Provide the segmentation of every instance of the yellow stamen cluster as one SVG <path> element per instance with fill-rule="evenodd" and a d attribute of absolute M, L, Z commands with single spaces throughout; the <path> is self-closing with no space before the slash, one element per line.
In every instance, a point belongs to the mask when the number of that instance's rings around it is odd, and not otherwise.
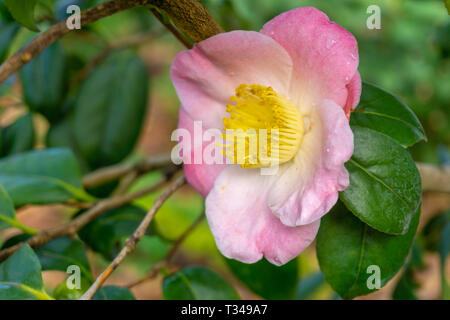
<path fill-rule="evenodd" d="M 230 98 L 231 104 L 226 105 L 226 109 L 231 117 L 223 119 L 224 129 L 224 154 L 234 163 L 238 163 L 244 168 L 253 168 L 268 167 L 274 164 L 281 164 L 291 160 L 297 152 L 301 144 L 304 133 L 304 125 L 302 116 L 297 108 L 286 98 L 270 87 L 253 84 L 242 84 L 236 88 L 236 94 Z"/>

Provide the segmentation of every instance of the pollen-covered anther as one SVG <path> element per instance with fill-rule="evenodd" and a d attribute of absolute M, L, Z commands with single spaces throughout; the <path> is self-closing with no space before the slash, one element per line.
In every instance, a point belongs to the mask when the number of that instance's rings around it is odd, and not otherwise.
<path fill-rule="evenodd" d="M 231 104 L 226 105 L 226 111 L 230 114 L 229 118 L 223 118 L 224 130 L 224 153 L 231 162 L 239 164 L 245 168 L 253 168 L 266 167 L 276 164 L 280 164 L 290 161 L 296 154 L 301 144 L 304 133 L 304 124 L 302 116 L 298 109 L 284 96 L 276 92 L 273 88 L 254 84 L 242 84 L 236 88 L 236 94 L 230 98 Z"/>

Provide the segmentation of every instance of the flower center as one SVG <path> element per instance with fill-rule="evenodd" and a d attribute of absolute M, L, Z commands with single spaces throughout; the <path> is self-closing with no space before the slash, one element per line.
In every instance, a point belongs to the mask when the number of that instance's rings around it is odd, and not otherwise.
<path fill-rule="evenodd" d="M 281 164 L 291 160 L 297 152 L 301 144 L 304 133 L 304 125 L 303 118 L 298 109 L 286 98 L 270 87 L 253 84 L 242 84 L 236 88 L 236 94 L 229 99 L 233 104 L 227 104 L 226 109 L 231 117 L 223 119 L 224 129 L 224 152 L 227 158 L 245 168 L 254 168 L 267 167 L 277 164 Z"/>

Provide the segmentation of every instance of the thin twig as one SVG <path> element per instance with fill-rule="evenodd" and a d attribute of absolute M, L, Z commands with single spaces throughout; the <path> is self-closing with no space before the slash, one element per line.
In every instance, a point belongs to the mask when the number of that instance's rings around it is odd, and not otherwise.
<path fill-rule="evenodd" d="M 38 247 L 47 243 L 56 238 L 67 235 L 72 235 L 74 234 L 87 224 L 102 214 L 108 211 L 122 206 L 131 203 L 132 201 L 157 190 L 166 184 L 168 179 L 172 177 L 174 173 L 173 171 L 168 171 L 161 180 L 153 185 L 133 193 L 102 200 L 98 202 L 91 208 L 67 224 L 55 228 L 50 230 L 41 232 L 24 242 L 19 243 L 15 245 L 0 251 L 0 261 L 3 261 L 16 251 L 21 248 L 24 244 L 28 244 L 32 247 Z"/>
<path fill-rule="evenodd" d="M 53 43 L 73 30 L 74 29 L 69 29 L 66 23 L 67 19 L 66 19 L 53 26 L 46 31 L 40 34 L 26 46 L 8 59 L 0 66 L 0 84 L 11 76 L 11 75 L 33 59 L 36 56 Z M 103 3 L 81 12 L 81 27 L 91 23 L 124 10 L 143 5 L 149 4 L 152 0 L 113 0 Z"/>
<path fill-rule="evenodd" d="M 146 215 L 139 226 L 131 236 L 127 240 L 125 245 L 120 252 L 112 262 L 97 278 L 91 286 L 83 295 L 79 300 L 90 300 L 98 290 L 114 271 L 124 260 L 129 254 L 135 250 L 137 244 L 145 234 L 155 214 L 169 197 L 178 189 L 185 184 L 185 178 L 183 174 L 173 182 L 155 201 L 151 209 Z"/>
<path fill-rule="evenodd" d="M 140 173 L 143 173 L 167 167 L 173 165 L 171 160 L 170 155 L 163 155 L 159 156 L 155 156 L 148 158 L 142 160 L 136 163 L 132 163 L 120 164 L 102 168 L 87 175 L 83 177 L 83 186 L 88 189 L 93 188 L 112 181 L 117 180 L 122 178 L 131 172 L 136 171 Z"/>
<path fill-rule="evenodd" d="M 139 176 L 139 173 L 136 171 L 131 171 L 120 180 L 119 184 L 112 194 L 112 196 L 117 196 L 126 193 L 126 192 L 130 186 L 134 183 Z"/>
<path fill-rule="evenodd" d="M 167 254 L 164 259 L 159 262 L 148 272 L 146 276 L 126 286 L 128 288 L 132 288 L 152 279 L 156 277 L 162 269 L 168 266 L 172 261 L 174 257 L 181 245 L 196 227 L 202 222 L 205 217 L 204 211 L 190 226 L 173 244 L 171 250 Z"/>

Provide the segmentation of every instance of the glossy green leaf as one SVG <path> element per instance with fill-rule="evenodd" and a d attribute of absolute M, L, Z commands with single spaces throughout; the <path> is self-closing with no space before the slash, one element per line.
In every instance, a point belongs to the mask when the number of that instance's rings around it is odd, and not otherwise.
<path fill-rule="evenodd" d="M 0 300 L 33 300 L 37 299 L 42 300 L 46 300 L 53 299 L 44 291 L 41 273 L 41 267 L 38 259 L 34 252 L 28 245 L 24 245 L 10 257 L 0 264 Z"/>
<path fill-rule="evenodd" d="M 353 126 L 355 148 L 352 158 L 345 165 L 350 175 L 350 186 L 340 193 L 340 198 L 355 215 L 370 226 L 380 231 L 391 234 L 403 234 L 407 232 L 412 218 L 420 203 L 422 193 L 420 176 L 415 164 L 409 153 L 392 139 L 378 132 L 365 128 Z"/>
<path fill-rule="evenodd" d="M 131 205 L 122 207 L 108 211 L 82 228 L 78 233 L 81 239 L 91 248 L 95 251 L 100 253 L 107 259 L 111 259 L 115 257 L 121 248 L 122 240 L 130 236 L 139 225 L 146 214 L 145 210 L 139 207 Z"/>
<path fill-rule="evenodd" d="M 77 163 L 72 153 L 66 149 L 44 149 L 19 154 L 7 157 L 0 160 L 0 182 L 5 188 L 16 206 L 20 206 L 28 204 L 42 204 L 60 202 L 75 198 L 88 201 L 92 199 L 83 191 L 81 181 L 81 173 Z"/>
<path fill-rule="evenodd" d="M 15 122 L 8 126 L 2 129 L 1 140 L 0 156 L 4 156 L 22 152 L 27 151 L 32 149 L 35 141 L 34 126 L 31 112 L 26 114 L 15 121 Z"/>
<path fill-rule="evenodd" d="M 317 239 L 317 255 L 320 267 L 327 281 L 341 297 L 349 298 L 370 293 L 377 290 L 372 287 L 375 273 L 369 266 L 379 266 L 380 285 L 383 286 L 397 273 L 404 263 L 410 250 L 420 217 L 420 210 L 415 214 L 408 232 L 404 235 L 395 236 L 379 232 L 362 222 L 348 211 L 342 203 L 338 203 L 322 220 Z"/>
<path fill-rule="evenodd" d="M 236 277 L 242 281 L 251 291 L 266 299 L 288 299 L 292 297 L 298 281 L 298 267 L 297 260 L 293 260 L 281 267 L 275 266 L 264 259 L 254 264 L 245 264 L 235 260 L 225 259 L 228 265 Z"/>
<path fill-rule="evenodd" d="M 239 299 L 238 295 L 228 282 L 211 270 L 201 267 L 194 266 L 185 268 L 165 278 L 163 282 L 163 295 L 165 300 L 234 300 Z"/>
<path fill-rule="evenodd" d="M 39 32 L 36 26 L 36 22 L 34 16 L 34 11 L 38 0 L 4 0 L 5 4 L 14 18 L 16 20 L 24 26 L 33 31 Z"/>
<path fill-rule="evenodd" d="M 54 240 L 35 250 L 36 253 L 39 259 L 43 270 L 58 270 L 66 272 L 69 266 L 74 265 L 78 266 L 83 276 L 88 280 L 93 281 L 93 279 L 85 248 L 81 241 L 67 237 L 62 237 Z"/>
<path fill-rule="evenodd" d="M 59 120 L 64 111 L 64 102 L 67 92 L 66 58 L 60 42 L 56 42 L 47 48 L 29 63 L 20 70 L 20 78 L 22 83 L 25 102 L 32 111 L 39 112 L 51 121 Z"/>
<path fill-rule="evenodd" d="M 123 287 L 111 286 L 105 286 L 107 287 L 103 287 L 97 291 L 93 298 L 93 300 L 136 300 L 135 297 L 132 292 L 128 289 Z"/>
<path fill-rule="evenodd" d="M 101 167 L 119 162 L 129 155 L 137 141 L 147 108 L 147 101 L 149 85 L 149 78 L 145 66 L 138 56 L 130 52 L 122 52 L 113 55 L 97 68 L 82 85 L 75 106 L 73 122 L 74 137 L 82 155 L 93 168 Z"/>
<path fill-rule="evenodd" d="M 325 280 L 324 276 L 322 272 L 317 272 L 304 277 L 298 282 L 295 294 L 293 298 L 295 300 L 305 300 L 312 299 L 317 290 L 324 284 Z"/>
<path fill-rule="evenodd" d="M 418 118 L 410 108 L 398 98 L 392 94 L 378 87 L 367 83 L 363 83 L 362 92 L 360 103 L 351 115 L 351 125 L 369 128 L 382 133 L 392 138 L 402 145 L 408 147 L 422 140 L 426 140 L 426 136 L 423 128 Z"/>

